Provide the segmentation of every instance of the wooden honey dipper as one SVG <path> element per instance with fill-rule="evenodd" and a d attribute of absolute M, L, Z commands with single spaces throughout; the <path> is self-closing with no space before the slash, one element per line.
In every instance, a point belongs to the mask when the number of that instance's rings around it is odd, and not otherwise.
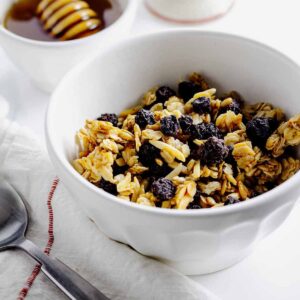
<path fill-rule="evenodd" d="M 37 8 L 36 12 L 43 25 L 44 30 L 48 32 L 53 36 L 63 41 L 68 40 L 85 37 L 101 30 L 102 22 L 98 17 L 96 12 L 90 8 L 88 3 L 86 1 L 78 0 L 41 0 Z"/>

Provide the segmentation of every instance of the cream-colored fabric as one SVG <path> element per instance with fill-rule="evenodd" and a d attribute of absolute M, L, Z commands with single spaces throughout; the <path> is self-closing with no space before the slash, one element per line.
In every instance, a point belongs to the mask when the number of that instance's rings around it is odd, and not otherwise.
<path fill-rule="evenodd" d="M 108 239 L 99 230 L 82 212 L 60 182 L 52 201 L 54 212 L 54 231 L 55 239 L 51 255 L 55 256 L 77 271 L 84 277 L 107 295 L 110 299 L 161 299 L 165 300 L 178 299 L 217 299 L 201 286 L 187 277 L 154 260 L 145 257 L 135 252 L 127 246 Z M 46 244 L 48 237 L 48 221 L 47 198 L 55 173 L 45 151 L 41 149 L 38 143 L 30 133 L 14 124 L 1 120 L 0 125 L 0 172 L 17 190 L 27 202 L 31 219 L 27 237 L 43 249 Z M 32 259 L 20 251 L 12 251 L 0 252 L 0 299 L 8 300 L 17 298 L 19 290 L 23 287 L 35 264 Z M 66 299 L 50 282 L 41 272 L 28 294 L 28 299 Z"/>

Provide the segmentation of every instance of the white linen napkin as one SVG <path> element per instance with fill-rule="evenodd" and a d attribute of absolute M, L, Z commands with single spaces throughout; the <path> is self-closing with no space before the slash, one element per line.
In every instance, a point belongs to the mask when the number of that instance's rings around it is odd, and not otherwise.
<path fill-rule="evenodd" d="M 109 239 L 81 212 L 60 181 L 53 195 L 52 202 L 54 221 L 54 242 L 51 253 L 79 273 L 111 299 L 185 299 L 218 299 L 200 285 L 187 277 L 152 259 L 142 256 L 127 246 Z M 49 210 L 47 203 L 48 195 L 55 176 L 55 172 L 45 152 L 34 138 L 31 133 L 17 125 L 4 120 L 0 121 L 0 176 L 4 176 L 26 200 L 29 208 L 30 224 L 26 236 L 44 250 L 48 240 Z M 19 292 L 24 286 L 26 291 L 26 280 L 31 273 L 35 263 L 30 257 L 18 250 L 11 251 L 0 252 L 0 299 L 25 299 L 21 297 L 18 298 Z M 67 299 L 64 295 L 40 272 L 28 293 L 27 299 Z"/>

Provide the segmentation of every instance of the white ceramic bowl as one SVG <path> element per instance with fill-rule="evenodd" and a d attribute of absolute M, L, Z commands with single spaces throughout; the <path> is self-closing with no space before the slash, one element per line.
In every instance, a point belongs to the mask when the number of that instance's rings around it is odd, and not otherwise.
<path fill-rule="evenodd" d="M 249 254 L 257 242 L 280 225 L 290 212 L 299 194 L 300 186 L 298 173 L 283 184 L 262 195 L 239 204 L 219 208 L 181 211 L 147 207 L 119 199 L 90 184 L 73 169 L 70 162 L 76 157 L 75 132 L 83 126 L 85 119 L 94 118 L 105 112 L 118 112 L 135 104 L 137 99 L 150 87 L 161 84 L 175 85 L 180 78 L 193 71 L 200 71 L 214 82 L 219 91 L 237 90 L 250 102 L 265 100 L 283 108 L 289 115 L 300 112 L 300 68 L 285 56 L 268 47 L 253 41 L 230 35 L 190 30 L 177 30 L 136 37 L 121 42 L 89 61 L 84 63 L 68 74 L 54 92 L 48 109 L 46 130 L 48 149 L 52 161 L 62 181 L 88 215 L 106 235 L 113 239 L 130 245 L 140 253 L 159 259 L 187 274 L 197 274 L 213 272 L 231 266 Z"/>
<path fill-rule="evenodd" d="M 83 60 L 94 55 L 96 53 L 100 52 L 110 43 L 116 41 L 124 36 L 129 30 L 132 24 L 135 14 L 136 4 L 136 0 L 117 0 L 121 5 L 123 12 L 121 16 L 112 24 L 100 32 L 82 39 L 62 42 L 49 42 L 33 40 L 19 36 L 7 30 L 3 25 L 4 18 L 10 6 L 16 0 L 1 0 L 0 11 L 0 44 L 14 63 L 28 75 L 39 88 L 47 92 L 51 92 L 66 73 L 69 70 Z"/>

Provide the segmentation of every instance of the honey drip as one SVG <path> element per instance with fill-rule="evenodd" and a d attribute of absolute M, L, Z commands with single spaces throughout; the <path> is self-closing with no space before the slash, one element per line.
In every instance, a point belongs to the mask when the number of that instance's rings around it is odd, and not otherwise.
<path fill-rule="evenodd" d="M 49 32 L 53 36 L 62 40 L 69 40 L 78 38 L 92 34 L 101 30 L 102 24 L 95 11 L 91 9 L 89 5 L 86 1 L 62 0 L 42 0 L 38 6 L 36 12 L 43 25 L 44 30 Z"/>

